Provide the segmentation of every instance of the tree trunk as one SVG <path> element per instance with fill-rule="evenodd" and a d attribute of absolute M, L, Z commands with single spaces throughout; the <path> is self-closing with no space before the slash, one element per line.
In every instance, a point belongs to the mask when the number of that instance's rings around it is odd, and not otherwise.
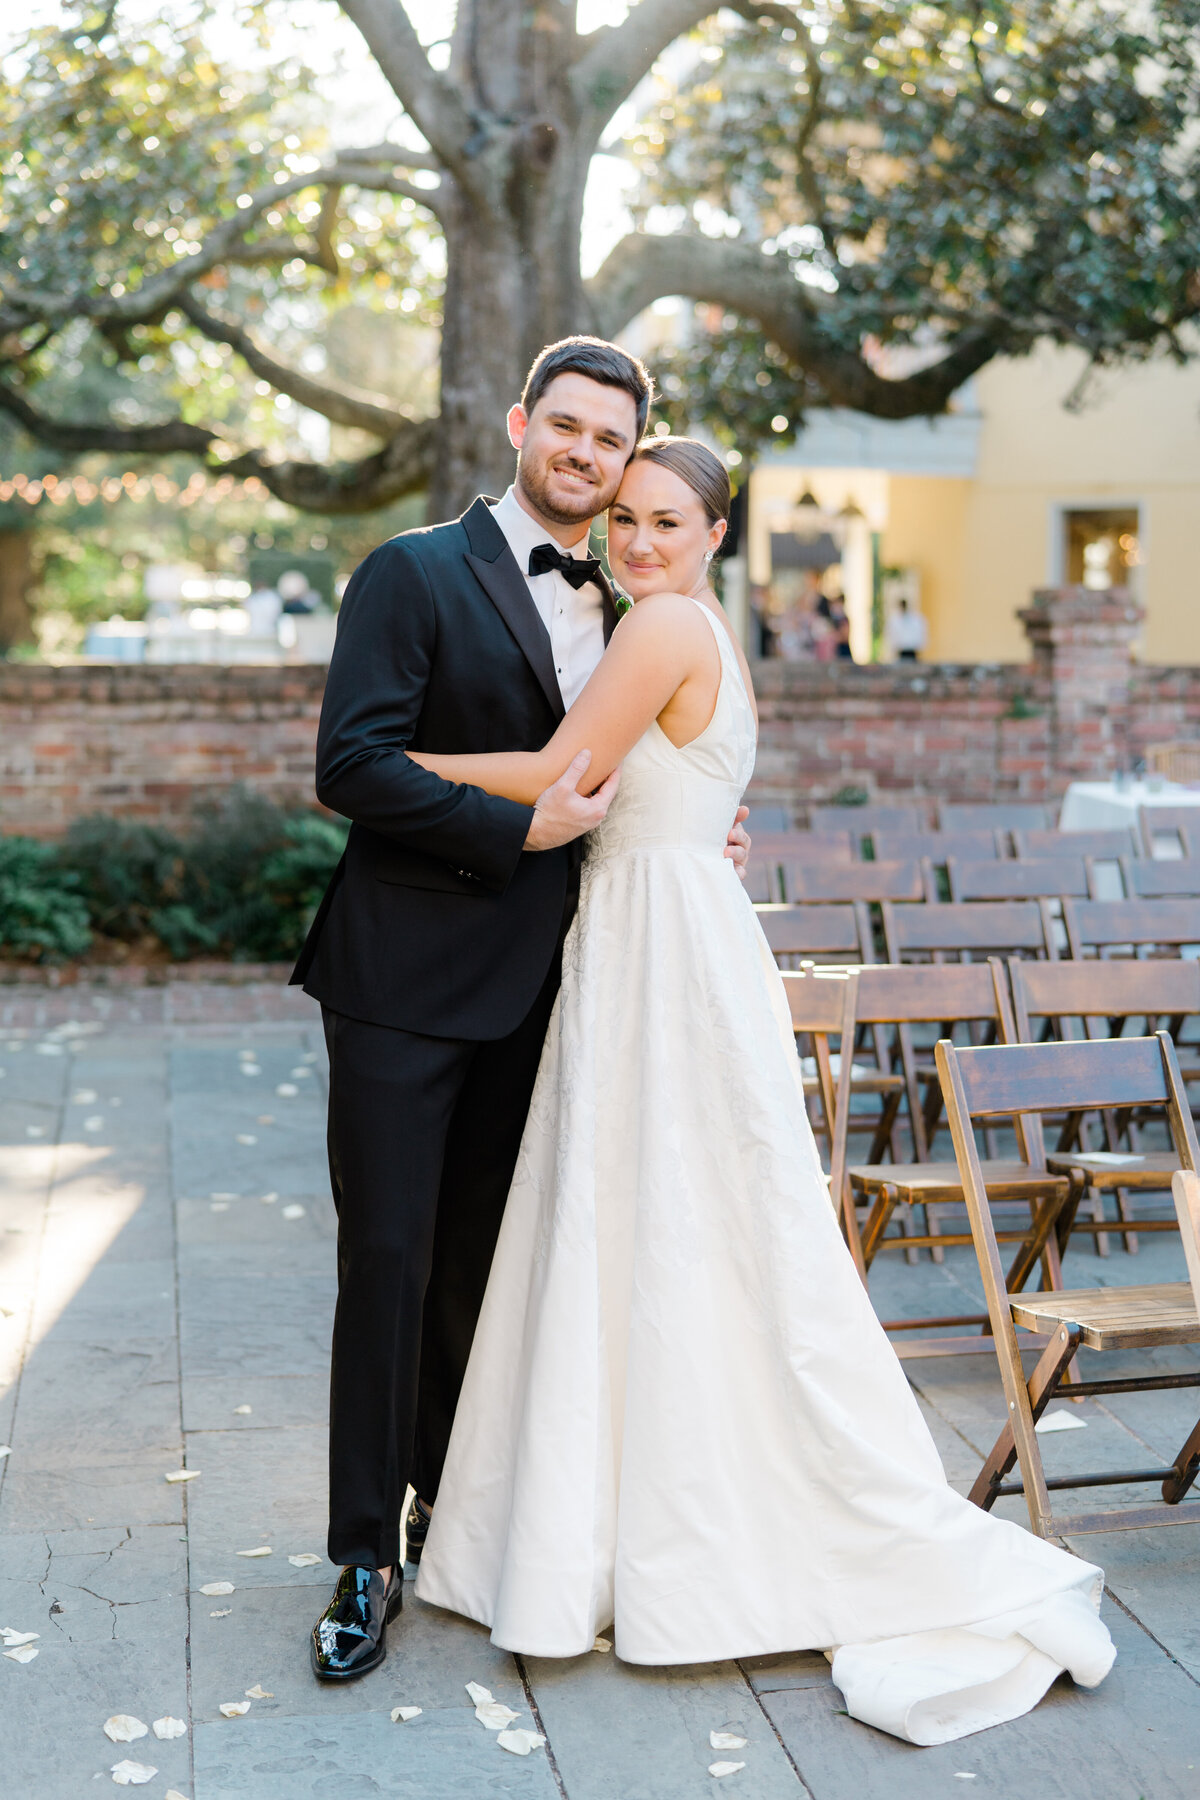
<path fill-rule="evenodd" d="M 31 530 L 11 530 L 0 530 L 0 657 L 5 656 L 15 646 L 34 642 L 33 615 L 30 593 L 33 579 L 33 534 Z"/>
<path fill-rule="evenodd" d="M 481 127 L 477 158 L 485 201 L 451 187 L 442 213 L 448 266 L 441 351 L 441 410 L 436 461 L 429 502 L 430 520 L 455 516 L 480 492 L 498 494 L 511 482 L 515 459 L 504 424 L 508 410 L 518 399 L 530 365 L 544 344 L 589 328 L 589 311 L 580 274 L 581 215 L 592 146 L 580 141 L 580 119 L 568 79 L 573 38 L 557 0 L 514 7 L 509 0 L 478 0 L 461 8 L 450 69 L 473 92 L 490 122 Z"/>

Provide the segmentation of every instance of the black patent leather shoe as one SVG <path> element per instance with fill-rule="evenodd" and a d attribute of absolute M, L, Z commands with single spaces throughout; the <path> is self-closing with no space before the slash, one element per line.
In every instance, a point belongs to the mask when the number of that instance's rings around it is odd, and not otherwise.
<path fill-rule="evenodd" d="M 405 1561 L 415 1565 L 419 1564 L 426 1540 L 432 1516 L 432 1509 L 415 1495 L 405 1521 Z"/>
<path fill-rule="evenodd" d="M 394 1569 L 386 1588 L 379 1571 L 359 1566 L 344 1567 L 330 1602 L 312 1630 L 309 1650 L 314 1674 L 322 1681 L 350 1681 L 381 1665 L 386 1656 L 386 1627 L 402 1608 L 403 1582 L 399 1569 Z"/>

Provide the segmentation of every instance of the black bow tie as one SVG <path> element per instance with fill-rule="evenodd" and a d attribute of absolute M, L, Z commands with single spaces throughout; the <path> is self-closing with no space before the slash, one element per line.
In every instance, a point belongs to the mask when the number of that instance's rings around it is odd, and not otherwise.
<path fill-rule="evenodd" d="M 531 576 L 558 571 L 573 589 L 577 590 L 596 579 L 600 571 L 600 563 L 595 557 L 589 556 L 578 558 L 560 550 L 550 543 L 544 543 L 534 547 L 529 557 L 528 572 Z"/>

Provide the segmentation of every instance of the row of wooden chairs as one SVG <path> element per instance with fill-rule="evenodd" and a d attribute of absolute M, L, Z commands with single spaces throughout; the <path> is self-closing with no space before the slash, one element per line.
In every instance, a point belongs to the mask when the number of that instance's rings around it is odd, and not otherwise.
<path fill-rule="evenodd" d="M 1156 955 L 1178 956 L 1185 947 L 1200 945 L 1200 899 L 1079 900 L 1066 896 L 1057 914 L 1047 898 L 900 905 L 885 897 L 878 908 L 885 960 L 894 963 L 1020 954 L 1056 961 L 1065 952 L 1072 960 L 1132 956 L 1141 961 Z M 863 898 L 830 903 L 760 904 L 755 910 L 771 949 L 783 968 L 809 961 L 876 962 L 876 931 L 871 908 Z"/>
<path fill-rule="evenodd" d="M 1200 1386 L 1200 1372 L 1080 1380 L 1078 1350 L 1141 1349 L 1200 1340 L 1200 1156 L 1179 1062 L 1168 1031 L 1133 1039 L 1109 1036 L 1116 1018 L 1144 1018 L 1147 1028 L 1178 1007 L 1200 1013 L 1200 970 L 1194 965 L 1080 965 L 1012 962 L 992 964 L 934 968 L 878 967 L 785 976 L 794 1026 L 814 1045 L 815 1084 L 831 1141 L 831 1192 L 864 1282 L 875 1256 L 886 1244 L 973 1245 L 983 1279 L 987 1313 L 883 1321 L 904 1357 L 980 1353 L 998 1357 L 1010 1420 L 985 1460 L 970 1497 L 986 1509 L 1002 1494 L 1023 1493 L 1034 1531 L 1044 1536 L 1197 1519 L 1200 1505 L 1180 1505 L 1200 1468 L 1200 1422 L 1169 1468 L 1108 1471 L 1047 1479 L 1033 1426 L 1066 1381 L 1072 1397 Z M 1176 1217 L 1153 1225 L 1181 1232 L 1190 1282 L 1064 1291 L 1061 1261 L 1073 1230 L 1090 1228 L 1077 1214 L 1098 1173 L 1127 1181 L 1137 1163 L 1158 1188 L 1171 1181 Z M 956 1161 L 854 1165 L 846 1152 L 857 1081 L 853 1048 L 858 1028 L 939 1023 L 946 1032 L 965 1021 L 987 1024 L 1004 1043 L 957 1047 L 947 1034 L 938 1041 L 921 1095 L 909 1045 L 883 1104 L 895 1111 L 906 1095 L 914 1141 L 927 1155 L 931 1121 L 944 1100 Z M 1153 1110 L 1165 1113 L 1172 1150 L 1151 1160 L 1134 1152 L 1109 1162 L 1076 1147 L 1087 1117 L 1128 1122 Z M 1158 1482 L 1167 1506 L 1058 1516 L 1050 1506 L 1051 1489 Z M 895 1208 L 927 1206 L 932 1199 L 965 1203 L 970 1231 L 885 1238 Z M 1014 1041 L 1042 1019 L 1064 1022 L 1085 1007 L 1104 1007 L 1081 1037 L 1037 1044 Z M 980 1154 L 974 1128 L 987 1132 L 1011 1122 L 1020 1154 L 1014 1159 Z M 993 1205 L 1020 1201 L 1027 1221 L 997 1230 Z M 1046 1153 L 1044 1125 L 1066 1120 L 1058 1150 Z M 1027 1378 L 1020 1360 L 1023 1350 L 1037 1350 L 1040 1360 Z M 1017 1246 L 1007 1272 L 999 1259 L 1001 1242 Z M 1041 1291 L 1025 1293 L 1027 1281 L 1041 1268 Z M 861 1199 L 871 1208 L 861 1229 L 855 1204 Z M 840 1062 L 829 1048 L 833 1036 L 840 1038 Z M 1020 1481 L 1006 1479 L 1019 1461 Z"/>
<path fill-rule="evenodd" d="M 843 836 L 857 844 L 883 833 L 906 837 L 923 834 L 973 834 L 985 841 L 1003 841 L 1008 835 L 1028 841 L 1040 834 L 1061 835 L 1057 807 L 1028 803 L 939 803 L 934 807 L 918 800 L 905 805 L 869 803 L 861 806 L 816 805 L 808 809 L 807 829 L 811 834 Z M 1200 855 L 1200 813 L 1191 806 L 1168 805 L 1139 807 L 1137 828 L 1132 834 L 1135 854 Z M 758 805 L 750 808 L 749 830 L 756 839 L 764 834 L 792 834 L 796 827 L 785 807 Z"/>
<path fill-rule="evenodd" d="M 1113 898 L 1115 886 L 1128 898 L 1200 897 L 1200 857 L 1151 861 L 1124 855 L 1089 853 L 1021 857 L 1017 859 L 962 857 L 952 853 L 940 861 L 926 854 L 861 862 L 823 844 L 798 849 L 795 835 L 755 846 L 749 877 L 751 897 L 762 904 L 784 900 L 793 903 L 889 899 L 903 901 L 988 900 L 1042 897 Z"/>

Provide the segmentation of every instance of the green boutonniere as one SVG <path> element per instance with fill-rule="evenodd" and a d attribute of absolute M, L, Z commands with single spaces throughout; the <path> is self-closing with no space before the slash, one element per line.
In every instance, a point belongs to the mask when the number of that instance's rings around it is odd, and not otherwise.
<path fill-rule="evenodd" d="M 633 609 L 634 601 L 627 595 L 618 592 L 615 599 L 615 609 L 618 621 L 628 612 Z"/>

